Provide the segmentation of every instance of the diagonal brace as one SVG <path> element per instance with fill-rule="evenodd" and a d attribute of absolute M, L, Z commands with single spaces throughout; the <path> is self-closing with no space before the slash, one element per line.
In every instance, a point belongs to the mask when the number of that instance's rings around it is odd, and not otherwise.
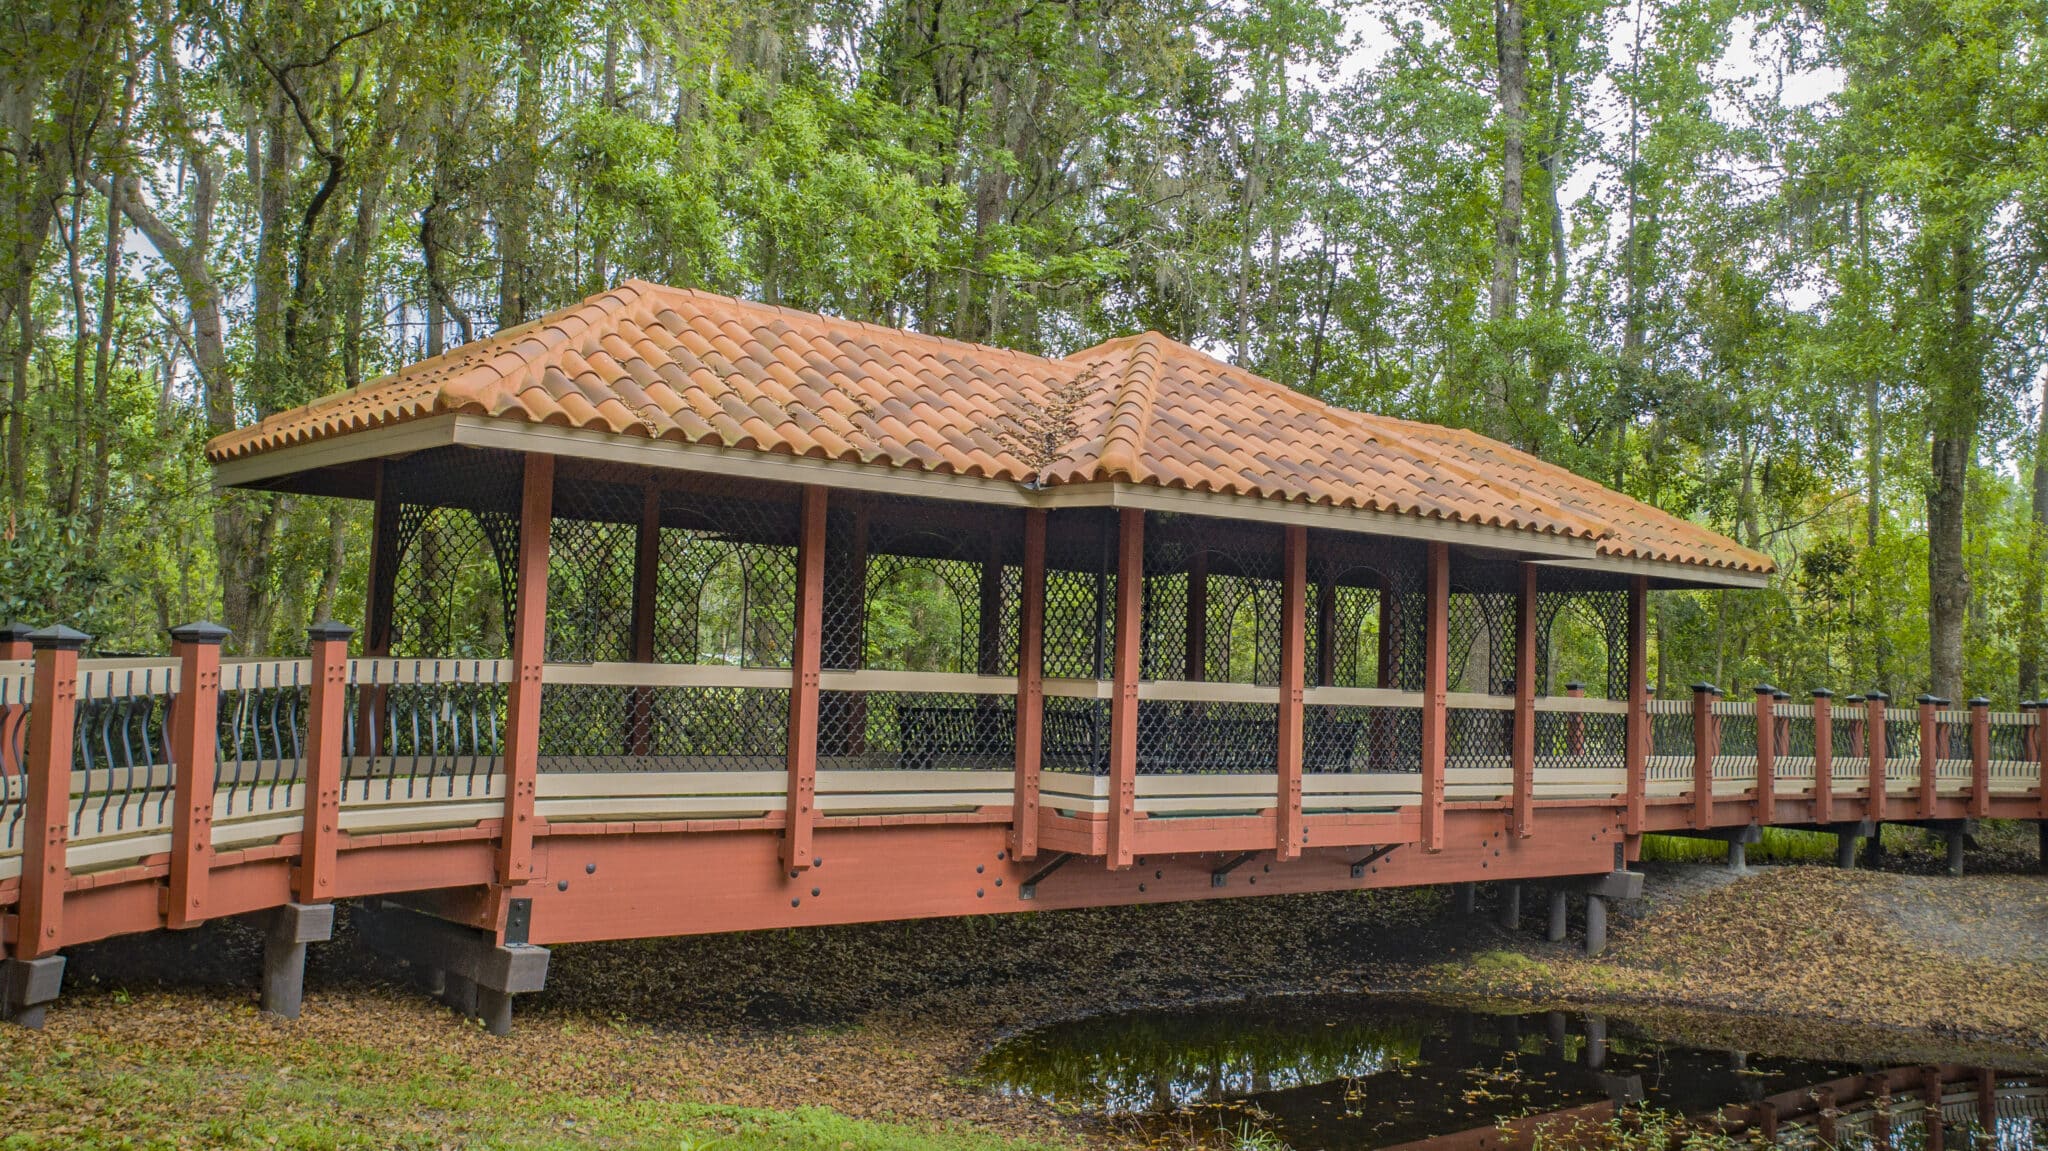
<path fill-rule="evenodd" d="M 1019 888 L 1019 900 L 1030 900 L 1035 899 L 1037 885 L 1073 858 L 1073 853 L 1063 853 L 1055 854 L 1050 861 L 1023 881 Z"/>
<path fill-rule="evenodd" d="M 1258 852 L 1245 852 L 1238 855 L 1214 871 L 1211 877 L 1212 888 L 1221 888 L 1227 886 L 1227 878 L 1230 873 L 1255 857 Z"/>
<path fill-rule="evenodd" d="M 1384 858 L 1398 848 L 1401 844 L 1388 844 L 1376 848 L 1363 857 L 1353 862 L 1350 868 L 1351 879 L 1363 879 L 1367 868 L 1374 863 Z"/>

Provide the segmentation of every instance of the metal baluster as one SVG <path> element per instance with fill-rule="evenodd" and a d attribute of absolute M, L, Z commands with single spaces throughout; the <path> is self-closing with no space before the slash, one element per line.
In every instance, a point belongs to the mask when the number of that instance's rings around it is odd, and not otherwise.
<path fill-rule="evenodd" d="M 305 686 L 301 681 L 299 666 L 295 662 L 292 672 L 292 683 L 287 692 L 287 731 L 291 740 L 291 752 L 290 761 L 293 766 L 292 775 L 285 782 L 285 806 L 290 807 L 296 794 L 296 786 L 304 771 L 303 726 L 301 703 Z M 284 772 L 281 764 L 280 775 Z"/>

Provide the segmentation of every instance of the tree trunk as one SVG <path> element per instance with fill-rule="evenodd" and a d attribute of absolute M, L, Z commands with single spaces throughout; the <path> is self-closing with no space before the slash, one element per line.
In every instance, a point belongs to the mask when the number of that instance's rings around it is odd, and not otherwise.
<path fill-rule="evenodd" d="M 1930 687 L 1934 694 L 1953 699 L 1962 698 L 1963 643 L 1972 586 L 1963 553 L 1968 472 L 1974 457 L 1975 435 L 1981 407 L 1983 362 L 1975 316 L 1975 288 L 1979 270 L 1975 236 L 1952 239 L 1942 253 L 1947 293 L 1945 320 L 1934 358 L 1937 375 L 1932 416 L 1928 510 L 1928 542 Z"/>
<path fill-rule="evenodd" d="M 1498 65 L 1497 91 L 1503 134 L 1500 200 L 1496 216 L 1488 315 L 1496 345 L 1496 362 L 1487 385 L 1486 400 L 1492 425 L 1488 430 L 1496 434 L 1506 430 L 1511 371 L 1505 326 L 1516 317 L 1519 269 L 1519 247 L 1523 230 L 1524 156 L 1526 136 L 1526 71 L 1525 16 L 1522 0 L 1495 0 L 1495 16 Z"/>
<path fill-rule="evenodd" d="M 531 217 L 539 164 L 538 145 L 542 101 L 540 44 L 531 31 L 522 31 L 519 42 L 520 59 L 512 133 L 500 208 L 499 244 L 500 270 L 498 325 L 501 330 L 523 323 L 530 307 L 529 265 L 531 244 Z"/>
<path fill-rule="evenodd" d="M 2040 686 L 2043 639 L 2042 619 L 2044 543 L 2048 543 L 2048 374 L 2044 374 L 2038 409 L 2031 479 L 2031 493 L 2027 558 L 2021 595 L 2018 682 L 2019 699 L 2035 700 Z"/>

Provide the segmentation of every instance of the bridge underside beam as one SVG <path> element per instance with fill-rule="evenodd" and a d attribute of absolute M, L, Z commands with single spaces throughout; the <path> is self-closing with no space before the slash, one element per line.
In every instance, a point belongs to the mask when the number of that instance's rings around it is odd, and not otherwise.
<path fill-rule="evenodd" d="M 482 1020 L 493 1034 L 504 1035 L 510 1032 L 513 996 L 543 990 L 549 957 L 547 949 L 520 943 L 500 944 L 491 933 L 385 901 L 372 900 L 353 916 L 360 936 L 371 949 L 406 962 L 422 975 L 428 989 L 461 1014 Z"/>

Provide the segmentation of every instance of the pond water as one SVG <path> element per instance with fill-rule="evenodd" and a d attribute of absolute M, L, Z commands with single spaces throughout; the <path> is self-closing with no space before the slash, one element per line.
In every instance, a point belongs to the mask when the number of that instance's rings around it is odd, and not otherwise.
<path fill-rule="evenodd" d="M 1639 1106 L 1708 1123 L 1745 1140 L 1764 1135 L 1785 1146 L 1833 1146 L 1966 1151 L 1992 1133 L 2001 1151 L 2048 1149 L 2048 1076 L 2017 1074 L 1957 1061 L 1933 1065 L 1824 1061 L 1695 1046 L 1650 1035 L 1621 1018 L 1577 1014 L 1484 1012 L 1378 997 L 1349 996 L 1271 1000 L 1187 1010 L 1148 1010 L 1083 1019 L 1019 1035 L 996 1046 L 980 1064 L 983 1080 L 1000 1091 L 1029 1095 L 1064 1107 L 1193 1130 L 1262 1132 L 1297 1151 L 1507 1151 L 1531 1145 L 1539 1129 L 1570 1143 L 1569 1131 L 1595 1132 Z M 1929 1124 L 1937 1090 L 1942 1123 Z"/>

